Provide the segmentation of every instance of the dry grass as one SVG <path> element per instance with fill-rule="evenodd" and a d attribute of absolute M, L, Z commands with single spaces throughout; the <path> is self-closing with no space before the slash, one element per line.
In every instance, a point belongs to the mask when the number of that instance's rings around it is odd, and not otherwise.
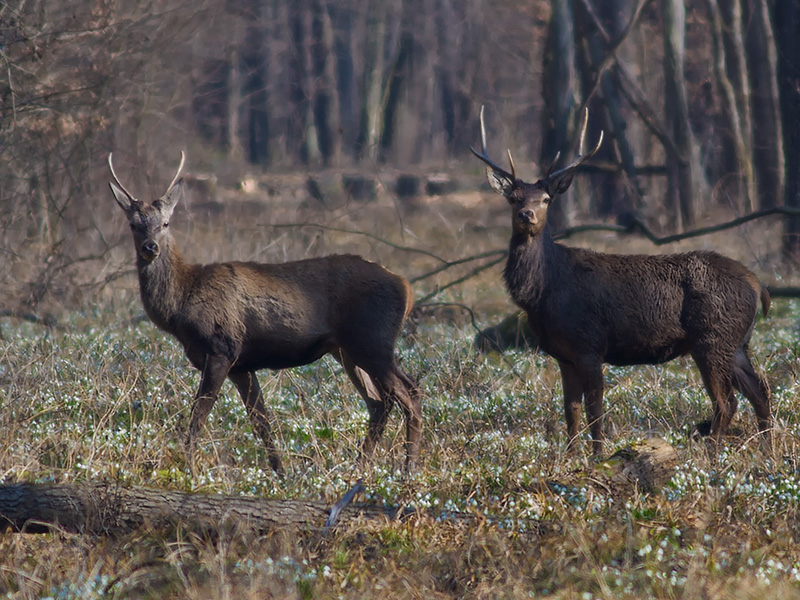
<path fill-rule="evenodd" d="M 481 356 L 470 349 L 474 330 L 467 307 L 482 326 L 494 321 L 510 309 L 497 266 L 434 298 L 459 305 L 422 311 L 399 345 L 403 366 L 420 380 L 426 395 L 423 464 L 414 477 L 402 478 L 402 420 L 395 413 L 374 465 L 361 474 L 354 462 L 367 417 L 359 398 L 333 360 L 261 377 L 290 471 L 284 482 L 275 479 L 232 386 L 226 386 L 200 441 L 201 477 L 190 476 L 179 442 L 197 380 L 177 344 L 146 322 L 130 323 L 140 311 L 134 277 L 128 274 L 104 289 L 97 309 L 69 313 L 57 330 L 9 320 L 0 322 L 0 470 L 5 481 L 78 481 L 104 479 L 175 489 L 335 501 L 363 474 L 367 500 L 441 509 L 444 518 L 351 526 L 329 535 L 278 531 L 258 538 L 246 532 L 210 540 L 186 531 L 164 535 L 143 532 L 116 539 L 98 539 L 56 532 L 47 535 L 5 534 L 0 538 L 0 593 L 22 598 L 529 598 L 800 598 L 800 477 L 798 473 L 798 335 L 795 302 L 775 301 L 773 316 L 758 323 L 753 343 L 756 363 L 772 384 L 778 428 L 775 457 L 765 456 L 753 439 L 755 416 L 743 402 L 735 424 L 738 429 L 716 461 L 688 433 L 711 410 L 697 372 L 688 360 L 657 367 L 607 369 L 608 433 L 617 447 L 655 431 L 677 447 L 681 465 L 661 494 L 619 500 L 585 488 L 542 493 L 542 479 L 568 480 L 572 470 L 590 459 L 581 452 L 566 457 L 559 376 L 553 360 L 534 353 Z M 507 210 L 501 198 L 488 197 L 477 203 L 440 199 L 412 208 L 398 208 L 390 202 L 360 205 L 346 203 L 326 211 L 302 202 L 191 204 L 173 220 L 187 256 L 195 260 L 284 260 L 311 254 L 352 251 L 377 259 L 411 278 L 436 269 L 442 262 L 428 254 L 390 247 L 376 237 L 452 260 L 506 246 Z M 771 240 L 769 225 L 718 242 L 770 280 L 778 271 L 746 252 Z M 121 240 L 108 265 L 109 271 L 130 269 L 132 254 L 121 214 L 108 234 Z M 418 297 L 472 270 L 470 263 L 416 283 Z M 311 227 L 275 227 L 279 224 L 321 222 L 330 228 L 367 231 L 375 237 Z M 594 237 L 591 243 L 628 252 L 633 241 Z M 482 517 L 466 522 L 446 518 L 449 511 L 468 511 Z"/>

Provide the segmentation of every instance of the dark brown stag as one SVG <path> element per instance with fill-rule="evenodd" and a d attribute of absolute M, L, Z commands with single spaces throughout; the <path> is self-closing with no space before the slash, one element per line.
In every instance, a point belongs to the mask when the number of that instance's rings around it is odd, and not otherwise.
<path fill-rule="evenodd" d="M 693 252 L 653 256 L 604 254 L 554 243 L 546 218 L 550 203 L 570 186 L 578 166 L 597 152 L 603 135 L 591 151 L 583 152 L 588 113 L 584 111 L 578 142 L 579 156 L 567 166 L 555 171 L 555 160 L 543 178 L 531 184 L 517 178 L 509 151 L 510 173 L 501 168 L 487 156 L 483 112 L 481 108 L 481 152 L 471 151 L 488 166 L 486 170 L 491 188 L 506 197 L 512 208 L 512 230 L 508 259 L 503 276 L 512 299 L 527 312 L 528 321 L 543 350 L 558 360 L 563 384 L 565 416 L 570 444 L 577 438 L 582 397 L 596 453 L 602 452 L 603 428 L 603 365 L 659 364 L 689 353 L 695 361 L 713 404 L 713 419 L 698 425 L 698 432 L 719 438 L 726 433 L 737 408 L 734 387 L 746 396 L 755 410 L 759 430 L 769 439 L 772 418 L 767 384 L 754 370 L 749 357 L 749 344 L 760 301 L 765 316 L 770 306 L 769 295 L 756 276 L 741 264 L 714 252 Z"/>
<path fill-rule="evenodd" d="M 127 216 L 133 236 L 142 302 L 151 321 L 180 341 L 192 365 L 203 373 L 193 404 L 187 438 L 189 457 L 193 459 L 195 438 L 212 408 L 226 376 L 237 387 L 254 428 L 267 447 L 270 463 L 277 473 L 283 469 L 274 443 L 255 371 L 263 369 L 280 369 L 307 364 L 329 353 L 339 360 L 367 404 L 370 419 L 361 454 L 370 456 L 383 431 L 395 401 L 404 412 L 406 431 L 406 465 L 409 469 L 418 458 L 421 432 L 421 396 L 417 385 L 397 366 L 394 345 L 414 301 L 408 281 L 379 265 L 352 255 L 337 255 L 278 264 L 239 262 L 200 265 L 186 263 L 169 231 L 170 217 L 183 192 L 180 176 L 185 157 L 164 196 L 151 202 L 138 201 L 119 181 L 109 153 L 108 161 L 114 181 L 109 184 L 114 197 Z"/>

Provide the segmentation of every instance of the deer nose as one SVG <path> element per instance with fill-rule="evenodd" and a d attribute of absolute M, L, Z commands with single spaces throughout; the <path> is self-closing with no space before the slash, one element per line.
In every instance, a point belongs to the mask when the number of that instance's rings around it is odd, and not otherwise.
<path fill-rule="evenodd" d="M 525 223 L 532 224 L 537 224 L 538 220 L 533 210 L 529 209 L 521 209 L 518 213 L 519 220 Z"/>
<path fill-rule="evenodd" d="M 155 258 L 159 253 L 159 247 L 158 243 L 152 240 L 148 240 L 143 243 L 141 247 L 141 252 L 144 258 Z"/>

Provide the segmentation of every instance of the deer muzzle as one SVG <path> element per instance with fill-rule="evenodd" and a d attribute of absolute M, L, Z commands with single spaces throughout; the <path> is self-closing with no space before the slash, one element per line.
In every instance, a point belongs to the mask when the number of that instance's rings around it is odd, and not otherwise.
<path fill-rule="evenodd" d="M 518 218 L 522 223 L 527 224 L 537 224 L 538 220 L 536 216 L 534 211 L 530 209 L 521 209 L 518 213 Z"/>
<path fill-rule="evenodd" d="M 158 243 L 153 240 L 148 240 L 141 244 L 139 253 L 142 258 L 148 261 L 154 260 L 160 253 L 160 249 Z"/>

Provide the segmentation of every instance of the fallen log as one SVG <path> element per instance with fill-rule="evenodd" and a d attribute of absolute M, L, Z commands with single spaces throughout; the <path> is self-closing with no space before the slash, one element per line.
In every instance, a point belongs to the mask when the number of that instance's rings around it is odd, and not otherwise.
<path fill-rule="evenodd" d="M 445 516 L 442 512 L 424 511 L 373 504 L 352 503 L 353 498 L 364 488 L 360 482 L 333 507 L 320 501 L 266 499 L 240 496 L 213 495 L 128 486 L 114 482 L 95 482 L 84 484 L 43 484 L 21 483 L 0 485 L 0 523 L 15 532 L 42 533 L 56 529 L 71 533 L 108 536 L 125 534 L 137 530 L 169 531 L 179 528 L 211 533 L 228 530 L 264 533 L 281 528 L 289 528 L 324 531 L 335 525 L 368 521 L 405 519 L 413 515 L 437 518 Z M 585 471 L 575 472 L 573 480 L 563 483 L 547 482 L 543 489 L 589 486 L 623 499 L 637 492 L 656 492 L 672 475 L 678 459 L 675 450 L 663 440 L 653 438 L 616 453 L 606 460 Z M 474 513 L 447 512 L 447 520 L 469 521 L 477 517 Z M 557 523 L 532 523 L 530 530 L 551 530 Z M 485 514 L 482 519 L 493 520 Z"/>
<path fill-rule="evenodd" d="M 252 497 L 202 494 L 128 486 L 114 482 L 93 482 L 85 484 L 9 484 L 0 486 L 0 521 L 17 532 L 42 533 L 55 527 L 67 532 L 100 535 L 122 534 L 139 529 L 169 529 L 181 526 L 199 530 L 217 530 L 231 528 L 242 528 L 257 532 L 264 532 L 281 528 L 323 528 L 332 506 L 315 501 L 264 499 Z M 398 517 L 398 509 L 385 506 L 352 504 L 343 508 L 338 515 L 338 523 L 360 519 L 393 519 Z"/>

